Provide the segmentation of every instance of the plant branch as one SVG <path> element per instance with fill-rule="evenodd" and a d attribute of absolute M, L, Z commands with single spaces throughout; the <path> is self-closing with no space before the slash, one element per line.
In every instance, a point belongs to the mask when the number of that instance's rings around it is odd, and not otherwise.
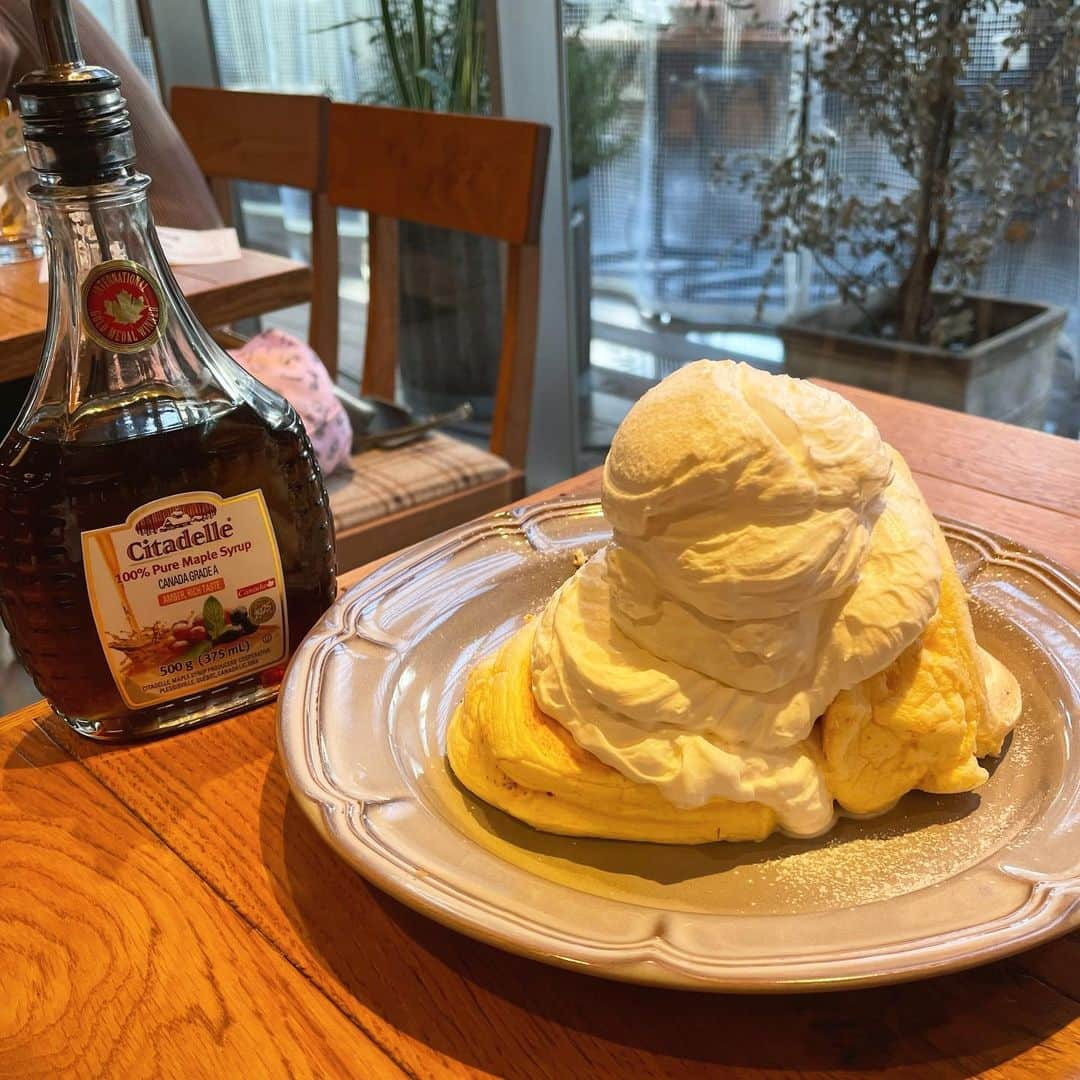
<path fill-rule="evenodd" d="M 417 106 L 414 97 L 414 84 L 406 76 L 400 54 L 397 28 L 394 22 L 391 6 L 391 0 L 380 0 L 380 15 L 382 26 L 383 40 L 402 102 L 406 106 Z"/>
<path fill-rule="evenodd" d="M 427 27 L 427 14 L 423 0 L 412 0 L 413 16 L 411 21 L 412 29 L 413 68 L 418 73 L 431 69 L 431 61 L 429 53 Z M 432 105 L 432 88 L 429 82 L 415 78 L 417 94 L 421 108 L 431 109 Z"/>
<path fill-rule="evenodd" d="M 929 100 L 931 117 L 930 134 L 926 144 L 920 178 L 914 249 L 909 269 L 900 286 L 898 298 L 898 333 L 903 340 L 917 340 L 921 331 L 932 318 L 931 292 L 935 268 L 945 243 L 948 219 L 948 170 L 956 118 L 958 62 L 955 53 L 957 31 L 962 22 L 962 0 L 944 0 L 937 12 L 942 49 L 934 58 L 931 70 L 933 88 Z"/>

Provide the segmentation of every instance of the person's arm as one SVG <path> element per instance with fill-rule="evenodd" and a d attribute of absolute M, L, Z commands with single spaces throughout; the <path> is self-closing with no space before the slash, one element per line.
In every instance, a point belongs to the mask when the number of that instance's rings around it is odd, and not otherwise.
<path fill-rule="evenodd" d="M 81 2 L 72 1 L 84 57 L 88 63 L 103 66 L 118 75 L 131 117 L 137 154 L 137 167 L 151 177 L 150 202 L 155 221 L 159 224 L 190 228 L 212 228 L 222 226 L 220 215 L 200 170 L 155 89 L 150 86 L 127 55 Z M 14 96 L 14 84 L 25 74 L 42 66 L 28 0 L 0 0 L 0 73 L 7 96 Z"/>
<path fill-rule="evenodd" d="M 12 74 L 16 67 L 19 51 L 19 46 L 17 41 L 10 31 L 0 11 L 0 86 L 5 88 L 4 95 L 10 98 L 13 94 L 11 89 L 13 81 Z"/>

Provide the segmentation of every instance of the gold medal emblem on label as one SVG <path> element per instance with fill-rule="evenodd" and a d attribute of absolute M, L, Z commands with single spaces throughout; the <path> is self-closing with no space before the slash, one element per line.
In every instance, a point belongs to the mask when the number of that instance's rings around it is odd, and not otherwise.
<path fill-rule="evenodd" d="M 142 351 L 161 339 L 166 321 L 167 308 L 164 304 L 160 285 L 147 268 L 129 260 L 109 260 L 98 265 L 89 272 L 82 286 L 82 324 L 87 335 L 98 344 L 112 351 L 127 353 Z"/>

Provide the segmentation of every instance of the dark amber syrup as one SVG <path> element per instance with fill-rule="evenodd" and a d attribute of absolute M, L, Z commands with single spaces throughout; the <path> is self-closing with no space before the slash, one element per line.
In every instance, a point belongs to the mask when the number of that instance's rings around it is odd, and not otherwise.
<path fill-rule="evenodd" d="M 290 653 L 335 597 L 332 521 L 313 453 L 302 427 L 291 409 L 273 424 L 248 405 L 207 407 L 199 422 L 169 426 L 156 422 L 157 433 L 141 435 L 129 428 L 139 420 L 130 411 L 102 418 L 102 440 L 59 441 L 53 423 L 11 432 L 0 446 L 0 614 L 12 633 L 14 648 L 43 695 L 78 729 L 99 738 L 136 737 L 145 732 L 163 732 L 217 714 L 229 712 L 270 696 L 280 671 L 265 672 L 179 699 L 137 710 L 127 709 L 112 677 L 95 626 L 83 570 L 81 533 L 118 524 L 135 508 L 157 498 L 190 491 L 212 491 L 225 498 L 261 488 L 275 532 L 285 580 Z"/>

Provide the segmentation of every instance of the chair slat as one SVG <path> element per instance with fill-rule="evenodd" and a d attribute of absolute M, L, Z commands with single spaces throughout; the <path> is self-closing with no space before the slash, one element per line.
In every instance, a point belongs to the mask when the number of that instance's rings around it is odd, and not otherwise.
<path fill-rule="evenodd" d="M 315 284 L 311 301 L 309 339 L 314 349 L 323 361 L 332 379 L 336 380 L 339 349 L 339 265 L 337 211 L 329 202 L 325 192 L 315 192 L 311 198 L 312 233 L 311 242 L 311 262 L 314 270 Z"/>
<path fill-rule="evenodd" d="M 310 191 L 324 190 L 323 147 L 329 102 L 325 97 L 223 90 L 179 85 L 172 90 L 171 109 L 174 119 L 205 175 L 290 186 Z"/>
<path fill-rule="evenodd" d="M 333 103 L 330 108 L 327 194 L 334 205 L 364 209 L 373 213 L 496 238 L 515 244 L 537 242 L 550 129 L 543 125 L 499 118 L 452 115 L 383 107 Z"/>
<path fill-rule="evenodd" d="M 172 117 L 209 182 L 224 221 L 231 224 L 232 204 L 229 181 L 242 180 L 299 188 L 309 192 L 312 227 L 312 256 L 313 280 L 308 341 L 334 378 L 338 367 L 339 276 L 336 208 L 330 204 L 325 189 L 329 99 L 320 96 L 246 92 L 198 87 L 174 86 L 171 98 Z"/>
<path fill-rule="evenodd" d="M 539 268 L 539 248 L 534 245 L 509 247 L 504 305 L 504 326 L 490 448 L 517 469 L 524 469 L 527 454 L 530 424 L 531 402 L 538 318 Z"/>

